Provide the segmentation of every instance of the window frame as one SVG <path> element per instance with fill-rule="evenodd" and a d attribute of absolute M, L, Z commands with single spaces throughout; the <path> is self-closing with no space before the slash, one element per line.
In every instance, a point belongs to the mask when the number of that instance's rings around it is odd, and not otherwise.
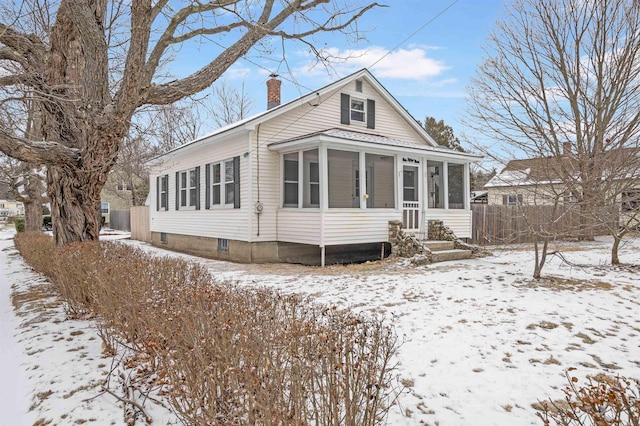
<path fill-rule="evenodd" d="M 235 196 L 240 197 L 240 191 L 235 188 L 240 184 L 236 180 L 239 175 L 239 170 L 235 170 L 235 166 L 240 167 L 239 157 L 233 157 L 206 164 L 207 169 L 206 196 L 206 209 L 226 209 L 239 208 L 239 200 L 235 200 Z M 227 175 L 227 165 L 230 165 L 230 176 Z M 217 183 L 215 180 L 217 168 L 219 174 Z M 218 198 L 216 201 L 216 194 Z"/>
<path fill-rule="evenodd" d="M 178 203 L 179 209 L 184 210 L 196 210 L 198 202 L 198 191 L 199 189 L 197 167 L 179 171 L 178 174 L 179 178 L 177 183 L 178 187 L 179 200 Z M 193 173 L 193 180 L 191 179 Z"/>
<path fill-rule="evenodd" d="M 367 100 L 351 96 L 349 104 L 349 116 L 351 122 L 361 123 L 366 125 L 367 121 Z M 358 103 L 362 105 L 362 111 L 354 107 L 354 103 Z M 355 118 L 354 113 L 357 115 L 361 113 L 361 119 Z"/>

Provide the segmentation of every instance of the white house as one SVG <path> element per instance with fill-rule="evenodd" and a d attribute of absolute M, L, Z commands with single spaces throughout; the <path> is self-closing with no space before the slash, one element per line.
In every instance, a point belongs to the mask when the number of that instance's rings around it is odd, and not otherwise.
<path fill-rule="evenodd" d="M 480 156 L 457 152 L 438 145 L 368 70 L 363 69 L 329 85 L 280 106 L 280 81 L 273 76 L 267 83 L 269 109 L 181 146 L 152 161 L 150 179 L 150 227 L 153 244 L 208 257 L 229 259 L 246 262 L 274 262 L 283 261 L 324 264 L 326 259 L 337 261 L 374 254 L 379 257 L 382 248 L 388 245 L 389 221 L 402 221 L 406 231 L 423 233 L 429 219 L 440 219 L 461 238 L 471 237 L 469 163 L 481 160 Z"/>

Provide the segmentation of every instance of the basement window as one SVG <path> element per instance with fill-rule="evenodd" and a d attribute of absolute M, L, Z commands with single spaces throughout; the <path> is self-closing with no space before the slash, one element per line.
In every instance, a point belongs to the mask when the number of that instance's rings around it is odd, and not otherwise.
<path fill-rule="evenodd" d="M 229 250 L 229 240 L 227 239 L 218 238 L 218 245 L 217 250 L 220 252 L 228 252 Z"/>
<path fill-rule="evenodd" d="M 164 244 L 166 244 L 168 240 L 167 237 L 167 233 L 163 232 L 161 232 L 160 235 L 160 242 Z"/>

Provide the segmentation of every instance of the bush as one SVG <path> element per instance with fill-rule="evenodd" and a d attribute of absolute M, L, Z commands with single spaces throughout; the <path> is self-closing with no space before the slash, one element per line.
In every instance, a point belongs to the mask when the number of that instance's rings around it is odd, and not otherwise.
<path fill-rule="evenodd" d="M 25 231 L 26 224 L 25 223 L 25 218 L 23 217 L 15 217 L 14 219 L 14 223 L 16 231 L 20 233 Z"/>
<path fill-rule="evenodd" d="M 53 250 L 54 266 L 40 260 L 36 262 L 59 287 L 71 315 L 97 315 L 100 334 L 107 348 L 124 343 L 136 352 L 136 358 L 145 360 L 149 376 L 165 389 L 178 415 L 188 424 L 339 425 L 382 425 L 394 396 L 391 359 L 397 348 L 396 334 L 381 319 L 315 304 L 302 296 L 286 295 L 262 287 L 241 287 L 227 283 L 215 284 L 208 270 L 201 265 L 164 257 L 157 257 L 123 244 L 108 242 L 74 244 Z M 39 250 L 29 248 L 34 243 L 25 239 L 18 246 L 26 259 L 43 255 Z"/>
<path fill-rule="evenodd" d="M 569 372 L 576 369 L 572 368 L 565 373 L 568 384 L 563 390 L 565 394 L 565 399 L 558 401 L 544 401 L 534 407 L 540 411 L 536 414 L 542 419 L 544 425 L 550 425 L 552 421 L 557 425 L 566 426 L 576 426 L 591 425 L 600 426 L 619 425 L 640 426 L 640 381 L 618 376 L 614 377 L 602 374 L 587 378 L 587 382 L 583 386 L 578 385 L 579 379 L 570 375 Z"/>

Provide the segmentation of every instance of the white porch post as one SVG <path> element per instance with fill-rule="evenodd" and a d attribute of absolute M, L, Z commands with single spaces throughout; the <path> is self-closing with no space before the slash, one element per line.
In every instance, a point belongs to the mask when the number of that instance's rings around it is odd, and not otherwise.
<path fill-rule="evenodd" d="M 359 191 L 360 197 L 359 204 L 361 209 L 365 209 L 367 204 L 367 198 L 365 197 L 367 185 L 366 184 L 366 155 L 364 151 L 359 151 L 359 165 L 358 169 L 359 177 Z"/>
<path fill-rule="evenodd" d="M 471 193 L 470 186 L 470 164 L 465 162 L 464 167 L 464 174 L 463 178 L 464 186 L 464 206 L 465 210 L 471 210 L 470 201 L 470 197 Z"/>
<path fill-rule="evenodd" d="M 328 209 L 329 204 L 328 203 L 329 198 L 328 195 L 328 154 L 326 146 L 324 144 L 320 144 L 318 153 L 320 186 L 320 238 L 321 260 L 321 266 L 325 267 L 325 215 Z"/>
<path fill-rule="evenodd" d="M 396 185 L 396 207 L 403 215 L 403 182 L 402 184 L 403 176 L 403 162 L 402 155 L 397 154 L 396 157 L 396 179 L 395 183 Z"/>
<path fill-rule="evenodd" d="M 443 206 L 445 210 L 449 209 L 449 199 L 448 176 L 448 163 L 447 161 L 443 161 L 442 179 L 443 185 Z"/>
<path fill-rule="evenodd" d="M 303 152 L 301 149 L 298 153 L 298 206 L 299 210 L 303 205 L 304 187 L 303 181 L 304 183 L 304 167 Z"/>

